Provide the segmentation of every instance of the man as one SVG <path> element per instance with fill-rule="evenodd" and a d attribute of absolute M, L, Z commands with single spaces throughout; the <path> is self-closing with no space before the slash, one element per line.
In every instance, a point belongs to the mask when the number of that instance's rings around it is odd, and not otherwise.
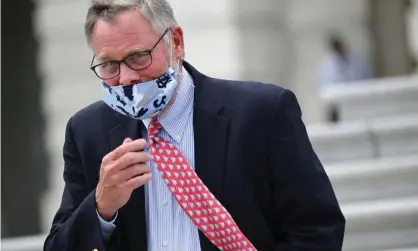
<path fill-rule="evenodd" d="M 298 103 L 293 93 L 277 86 L 257 83 L 229 81 L 211 78 L 200 73 L 188 63 L 181 60 L 184 55 L 183 31 L 176 23 L 170 5 L 164 0 L 131 0 L 119 4 L 114 1 L 94 1 L 88 12 L 85 28 L 87 38 L 94 52 L 91 68 L 103 82 L 104 98 L 80 111 L 68 121 L 64 147 L 65 167 L 64 171 L 65 187 L 61 205 L 55 217 L 44 247 L 45 251 L 117 250 L 121 251 L 164 250 L 171 251 L 258 250 L 341 251 L 345 222 L 327 176 L 308 139 Z"/>

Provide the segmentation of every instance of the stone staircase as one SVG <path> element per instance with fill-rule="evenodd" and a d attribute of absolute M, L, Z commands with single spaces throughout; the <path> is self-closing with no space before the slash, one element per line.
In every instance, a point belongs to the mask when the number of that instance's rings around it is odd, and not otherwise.
<path fill-rule="evenodd" d="M 325 124 L 308 126 L 308 132 L 315 150 L 322 161 L 333 185 L 337 196 L 347 220 L 346 234 L 344 244 L 344 251 L 361 251 L 406 250 L 418 250 L 418 115 L 418 79 L 416 75 L 411 77 L 391 78 L 349 86 L 338 87 L 325 93 L 323 97 L 327 104 L 331 103 L 340 107 L 342 114 L 342 121 L 337 124 Z"/>

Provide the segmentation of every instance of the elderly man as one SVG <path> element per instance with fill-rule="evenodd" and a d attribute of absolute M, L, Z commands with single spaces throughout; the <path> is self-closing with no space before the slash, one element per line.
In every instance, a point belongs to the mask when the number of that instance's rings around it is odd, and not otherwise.
<path fill-rule="evenodd" d="M 345 222 L 329 180 L 309 141 L 296 98 L 292 92 L 274 85 L 216 79 L 203 75 L 184 60 L 184 44 L 182 28 L 177 24 L 167 0 L 106 1 L 93 1 L 88 12 L 85 27 L 86 37 L 94 52 L 91 68 L 102 81 L 104 95 L 103 100 L 86 107 L 70 118 L 67 125 L 64 148 L 64 172 L 65 186 L 61 205 L 55 217 L 44 247 L 44 251 L 87 251 L 94 250 L 145 251 L 212 251 L 217 250 L 334 251 L 341 250 L 345 226 Z"/>

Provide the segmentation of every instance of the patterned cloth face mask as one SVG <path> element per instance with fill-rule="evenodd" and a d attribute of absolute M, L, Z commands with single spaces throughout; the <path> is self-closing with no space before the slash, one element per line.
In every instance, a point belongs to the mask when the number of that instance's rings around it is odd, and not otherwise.
<path fill-rule="evenodd" d="M 137 83 L 133 85 L 110 86 L 103 82 L 102 82 L 104 93 L 103 101 L 111 108 L 120 113 L 129 117 L 140 120 L 146 119 L 151 117 L 163 109 L 169 102 L 175 92 L 178 85 L 177 74 L 171 66 L 166 72 L 156 79 L 150 81 Z"/>

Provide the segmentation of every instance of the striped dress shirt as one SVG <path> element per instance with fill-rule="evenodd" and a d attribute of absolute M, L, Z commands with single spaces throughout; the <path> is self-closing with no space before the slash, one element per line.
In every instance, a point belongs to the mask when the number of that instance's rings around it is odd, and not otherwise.
<path fill-rule="evenodd" d="M 197 228 L 176 201 L 168 187 L 158 171 L 154 163 L 151 160 L 149 164 L 152 170 L 152 179 L 145 186 L 145 196 L 147 232 L 148 251 L 201 251 L 200 242 Z M 194 153 L 193 109 L 194 84 L 192 78 L 184 67 L 182 70 L 182 81 L 179 88 L 178 93 L 171 107 L 163 114 L 158 119 L 162 127 L 159 133 L 159 136 L 172 143 L 181 151 L 193 169 L 195 164 Z M 100 219 L 103 235 L 107 239 L 115 227 L 113 223 L 115 219 L 110 223 Z M 147 119 L 143 121 L 143 132 L 144 138 L 147 138 L 147 129 L 151 119 Z M 149 147 L 145 150 L 149 153 Z"/>

